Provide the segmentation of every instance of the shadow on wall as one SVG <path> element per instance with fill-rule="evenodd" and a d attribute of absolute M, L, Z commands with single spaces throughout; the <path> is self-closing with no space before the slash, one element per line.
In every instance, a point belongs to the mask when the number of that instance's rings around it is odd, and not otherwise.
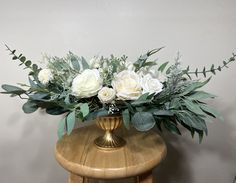
<path fill-rule="evenodd" d="M 166 183 L 184 183 L 195 182 L 193 175 L 192 166 L 194 166 L 193 161 L 193 155 L 194 157 L 205 154 L 202 152 L 207 152 L 207 154 L 215 154 L 219 157 L 222 162 L 227 162 L 228 164 L 232 164 L 232 167 L 235 167 L 236 157 L 235 150 L 231 149 L 235 147 L 235 127 L 232 126 L 233 122 L 229 119 L 235 112 L 235 108 L 229 107 L 224 109 L 222 113 L 224 117 L 224 122 L 217 121 L 212 124 L 208 124 L 209 130 L 210 135 L 205 139 L 203 139 L 203 143 L 201 144 L 196 143 L 198 137 L 195 136 L 196 140 L 194 140 L 191 138 L 186 138 L 185 133 L 183 137 L 174 135 L 167 132 L 163 132 L 162 136 L 167 144 L 168 151 L 167 156 L 165 160 L 154 172 L 154 177 L 155 183 L 161 182 Z M 235 174 L 232 169 L 232 173 L 229 178 L 233 183 Z M 224 105 L 217 105 L 220 106 L 226 106 Z M 209 164 L 205 166 L 210 166 Z"/>

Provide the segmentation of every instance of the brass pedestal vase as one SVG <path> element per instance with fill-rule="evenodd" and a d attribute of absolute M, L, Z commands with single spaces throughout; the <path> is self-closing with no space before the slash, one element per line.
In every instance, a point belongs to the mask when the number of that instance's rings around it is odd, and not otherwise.
<path fill-rule="evenodd" d="M 104 135 L 99 137 L 94 140 L 95 145 L 100 149 L 105 150 L 115 150 L 122 147 L 126 144 L 125 140 L 118 136 L 113 133 L 113 131 L 121 126 L 123 121 L 122 120 L 122 116 L 118 115 L 110 115 L 112 116 L 107 116 L 99 117 L 96 119 L 96 123 L 98 127 L 105 131 L 105 133 Z"/>

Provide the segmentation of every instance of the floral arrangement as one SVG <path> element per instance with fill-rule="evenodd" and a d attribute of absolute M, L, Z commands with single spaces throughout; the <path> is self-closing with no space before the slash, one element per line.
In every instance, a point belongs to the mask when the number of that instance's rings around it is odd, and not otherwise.
<path fill-rule="evenodd" d="M 18 84 L 21 86 L 2 85 L 5 94 L 10 94 L 11 97 L 18 96 L 22 99 L 26 99 L 26 103 L 22 106 L 24 113 L 30 113 L 34 112 L 39 108 L 45 109 L 47 114 L 56 115 L 65 114 L 65 117 L 59 122 L 58 131 L 59 139 L 66 131 L 69 135 L 72 131 L 76 122 L 81 121 L 92 120 L 99 116 L 111 115 L 118 113 L 123 116 L 123 122 L 126 128 L 134 127 L 140 131 L 146 131 L 151 129 L 155 126 L 162 130 L 163 127 L 169 131 L 176 134 L 181 134 L 179 127 L 182 126 L 191 132 L 193 137 L 196 132 L 199 136 L 200 142 L 207 131 L 207 123 L 212 117 L 222 119 L 221 115 L 214 109 L 208 106 L 204 99 L 217 97 L 200 89 L 209 82 L 211 78 L 206 79 L 203 81 L 197 78 L 201 75 L 205 77 L 210 73 L 214 75 L 235 60 L 236 55 L 234 53 L 227 61 L 223 61 L 223 65 L 216 67 L 213 64 L 210 69 L 203 68 L 203 70 L 197 69 L 191 72 L 189 67 L 182 69 L 178 55 L 173 64 L 168 62 L 162 63 L 156 60 L 151 59 L 152 55 L 160 51 L 162 48 L 152 50 L 141 56 L 134 62 L 128 61 L 128 56 L 116 57 L 112 55 L 108 58 L 100 56 L 95 56 L 88 63 L 84 57 L 80 57 L 70 52 L 64 58 L 54 57 L 46 57 L 47 63 L 47 68 L 40 68 L 37 64 L 33 63 L 21 54 L 16 56 L 16 51 L 6 46 L 13 60 L 19 60 L 21 65 L 25 66 L 29 71 L 29 84 Z"/>

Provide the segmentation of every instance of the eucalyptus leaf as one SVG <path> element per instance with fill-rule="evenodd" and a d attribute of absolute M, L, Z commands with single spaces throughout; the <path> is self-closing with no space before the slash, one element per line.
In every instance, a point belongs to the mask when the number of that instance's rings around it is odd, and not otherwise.
<path fill-rule="evenodd" d="M 74 128 L 76 120 L 75 113 L 75 111 L 74 111 L 70 113 L 69 113 L 66 119 L 67 129 L 67 133 L 69 136 Z"/>
<path fill-rule="evenodd" d="M 158 71 L 163 72 L 166 67 L 167 66 L 169 62 L 166 62 L 162 64 L 158 69 Z"/>
<path fill-rule="evenodd" d="M 189 100 L 201 100 L 209 98 L 215 98 L 216 96 L 212 94 L 202 91 L 196 91 L 196 92 L 192 94 L 189 96 L 188 97 Z"/>
<path fill-rule="evenodd" d="M 188 110 L 193 112 L 194 113 L 201 115 L 205 115 L 201 108 L 200 109 L 199 105 L 189 100 L 185 99 L 184 101 L 183 99 L 184 104 Z"/>
<path fill-rule="evenodd" d="M 152 114 L 148 112 L 137 112 L 137 114 L 136 112 L 132 118 L 132 123 L 135 128 L 139 131 L 147 131 L 151 129 L 155 126 L 156 122 Z"/>
<path fill-rule="evenodd" d="M 83 69 L 83 70 L 88 69 L 89 69 L 89 65 L 83 56 L 82 58 L 81 56 L 81 61 Z"/>
<path fill-rule="evenodd" d="M 204 104 L 201 104 L 200 107 L 201 109 L 215 118 L 217 118 L 221 120 L 222 121 L 224 121 L 224 119 L 220 113 L 214 109 Z"/>
<path fill-rule="evenodd" d="M 38 105 L 33 101 L 32 100 L 28 100 L 22 107 L 23 111 L 28 114 L 28 113 L 32 113 L 36 111 L 38 109 Z"/>
<path fill-rule="evenodd" d="M 129 110 L 127 109 L 123 111 L 122 110 L 122 114 L 124 125 L 128 130 L 130 127 L 130 117 Z"/>
<path fill-rule="evenodd" d="M 164 121 L 163 124 L 166 129 L 172 133 L 179 135 L 181 135 L 181 133 L 178 128 L 176 124 L 170 121 Z"/>
<path fill-rule="evenodd" d="M 11 85 L 5 84 L 2 85 L 2 89 L 3 89 L 7 92 L 2 92 L 0 93 L 7 94 L 13 94 L 20 95 L 25 93 L 26 91 L 19 87 Z"/>
<path fill-rule="evenodd" d="M 80 110 L 82 113 L 83 117 L 86 117 L 89 113 L 89 108 L 88 103 L 83 103 L 82 105 L 81 103 Z"/>
<path fill-rule="evenodd" d="M 58 138 L 60 141 L 62 137 L 63 137 L 65 129 L 66 122 L 66 118 L 63 118 L 63 119 L 59 121 L 57 132 Z"/>

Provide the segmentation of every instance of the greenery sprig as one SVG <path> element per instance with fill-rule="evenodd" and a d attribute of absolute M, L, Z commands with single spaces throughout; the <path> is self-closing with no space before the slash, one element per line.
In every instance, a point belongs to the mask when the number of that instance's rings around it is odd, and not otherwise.
<path fill-rule="evenodd" d="M 222 69 L 227 68 L 228 68 L 228 65 L 232 62 L 234 62 L 236 58 L 236 54 L 233 53 L 231 57 L 227 60 L 225 60 L 223 61 L 223 65 L 220 65 L 216 67 L 215 66 L 213 63 L 209 69 L 208 68 L 207 70 L 205 66 L 202 71 L 199 71 L 198 67 L 197 69 L 196 67 L 195 71 L 190 71 L 190 67 L 188 65 L 187 69 L 184 70 L 184 72 L 187 76 L 191 78 L 191 75 L 195 75 L 197 77 L 202 74 L 205 77 L 207 77 L 207 73 L 211 73 L 215 75 L 216 75 L 217 70 L 218 71 L 222 71 Z"/>

